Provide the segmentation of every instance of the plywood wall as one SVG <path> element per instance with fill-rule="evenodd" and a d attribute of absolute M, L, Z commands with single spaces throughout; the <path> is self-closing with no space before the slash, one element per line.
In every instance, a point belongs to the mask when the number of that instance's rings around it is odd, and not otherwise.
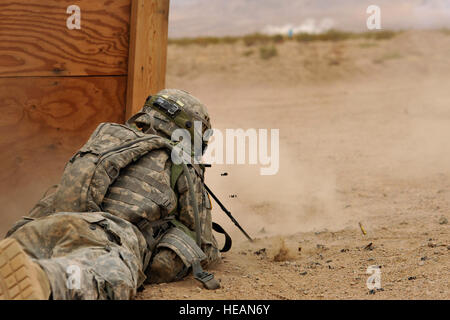
<path fill-rule="evenodd" d="M 66 161 L 82 146 L 91 133 L 100 122 L 124 122 L 127 110 L 127 90 L 133 93 L 133 107 L 129 104 L 129 110 L 142 103 L 133 88 L 127 88 L 130 53 L 136 55 L 130 45 L 130 29 L 140 21 L 132 19 L 132 6 L 137 17 L 143 18 L 142 11 L 136 10 L 145 2 L 144 9 L 151 13 L 156 10 L 155 15 L 166 16 L 169 12 L 161 12 L 161 3 L 166 3 L 168 11 L 168 0 L 16 0 L 0 2 L 0 214 L 0 233 L 20 215 L 26 215 L 31 206 L 41 197 L 47 187 L 58 182 Z M 147 31 L 143 39 L 136 28 L 131 34 L 134 43 L 140 43 L 141 51 L 154 44 L 152 37 L 159 39 L 159 30 Z M 67 20 L 71 15 L 67 13 L 67 7 L 77 5 L 81 10 L 81 29 L 68 29 Z M 153 58 L 141 52 L 141 57 L 131 59 L 134 66 L 150 71 Z M 163 82 L 148 80 L 144 87 L 140 87 L 140 96 L 152 85 L 154 90 L 164 86 Z M 153 53 L 165 62 L 165 51 L 159 56 L 159 51 L 155 48 Z M 165 73 L 165 67 L 158 73 Z"/>

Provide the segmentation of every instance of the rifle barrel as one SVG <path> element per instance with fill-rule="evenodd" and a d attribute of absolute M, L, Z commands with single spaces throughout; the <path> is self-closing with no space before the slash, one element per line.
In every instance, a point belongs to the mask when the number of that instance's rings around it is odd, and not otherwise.
<path fill-rule="evenodd" d="M 232 216 L 231 212 L 227 210 L 227 209 L 206 184 L 204 184 L 205 188 L 215 201 L 225 213 L 231 220 L 235 225 L 246 237 L 250 242 L 253 242 L 253 240 L 247 233 L 240 225 L 236 219 Z"/>

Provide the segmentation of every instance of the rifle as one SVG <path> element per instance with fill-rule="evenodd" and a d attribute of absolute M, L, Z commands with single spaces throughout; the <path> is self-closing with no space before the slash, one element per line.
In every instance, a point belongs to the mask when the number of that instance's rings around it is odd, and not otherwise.
<path fill-rule="evenodd" d="M 250 242 L 253 242 L 253 240 L 240 225 L 236 219 L 232 216 L 231 212 L 226 209 L 226 208 L 211 190 L 206 184 L 204 184 L 205 188 L 209 194 L 211 196 L 224 212 L 231 220 L 235 225 L 245 236 Z"/>

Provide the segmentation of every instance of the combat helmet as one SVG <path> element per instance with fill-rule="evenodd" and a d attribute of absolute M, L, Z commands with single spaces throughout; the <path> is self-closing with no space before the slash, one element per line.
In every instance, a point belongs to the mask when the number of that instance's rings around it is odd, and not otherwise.
<path fill-rule="evenodd" d="M 202 153 L 206 150 L 208 140 L 212 133 L 210 119 L 206 106 L 200 102 L 197 98 L 185 91 L 177 89 L 163 89 L 155 95 L 148 97 L 142 110 L 127 121 L 127 125 L 137 128 L 143 132 L 149 134 L 155 134 L 166 138 L 171 139 L 173 132 L 178 129 L 184 129 L 188 131 L 190 135 L 192 145 L 194 145 L 194 140 L 197 136 L 198 141 L 202 141 Z"/>

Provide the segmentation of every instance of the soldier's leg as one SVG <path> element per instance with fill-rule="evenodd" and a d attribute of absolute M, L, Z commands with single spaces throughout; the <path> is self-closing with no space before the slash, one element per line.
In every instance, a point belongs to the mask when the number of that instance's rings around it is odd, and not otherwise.
<path fill-rule="evenodd" d="M 146 250 L 146 244 L 141 234 L 130 223 L 105 213 L 66 213 L 54 215 L 28 223 L 10 236 L 19 242 L 30 257 L 35 261 L 46 271 L 52 290 L 53 299 L 129 299 L 133 297 L 145 278 L 143 273 Z"/>
<path fill-rule="evenodd" d="M 166 283 L 179 280 L 185 276 L 188 272 L 184 272 L 186 267 L 181 258 L 172 250 L 165 248 L 161 248 L 155 254 L 147 271 L 147 281 L 150 283 Z M 210 249 L 204 250 L 204 251 L 208 258 L 202 261 L 202 266 L 205 268 L 217 262 L 217 249 L 214 248 Z"/>
<path fill-rule="evenodd" d="M 165 248 L 161 248 L 154 256 L 150 265 L 147 271 L 148 281 L 150 283 L 166 283 L 175 281 L 180 279 L 183 275 L 183 271 L 186 267 L 180 257 L 173 251 L 169 249 Z"/>
<path fill-rule="evenodd" d="M 147 271 L 147 278 L 149 283 L 165 283 L 179 280 L 188 274 L 189 268 L 192 267 L 192 261 L 197 258 L 204 268 L 218 261 L 220 257 L 220 252 L 213 246 L 204 244 L 201 249 L 196 245 L 194 240 L 190 238 L 182 229 L 172 228 L 162 239 L 158 246 Z"/>

